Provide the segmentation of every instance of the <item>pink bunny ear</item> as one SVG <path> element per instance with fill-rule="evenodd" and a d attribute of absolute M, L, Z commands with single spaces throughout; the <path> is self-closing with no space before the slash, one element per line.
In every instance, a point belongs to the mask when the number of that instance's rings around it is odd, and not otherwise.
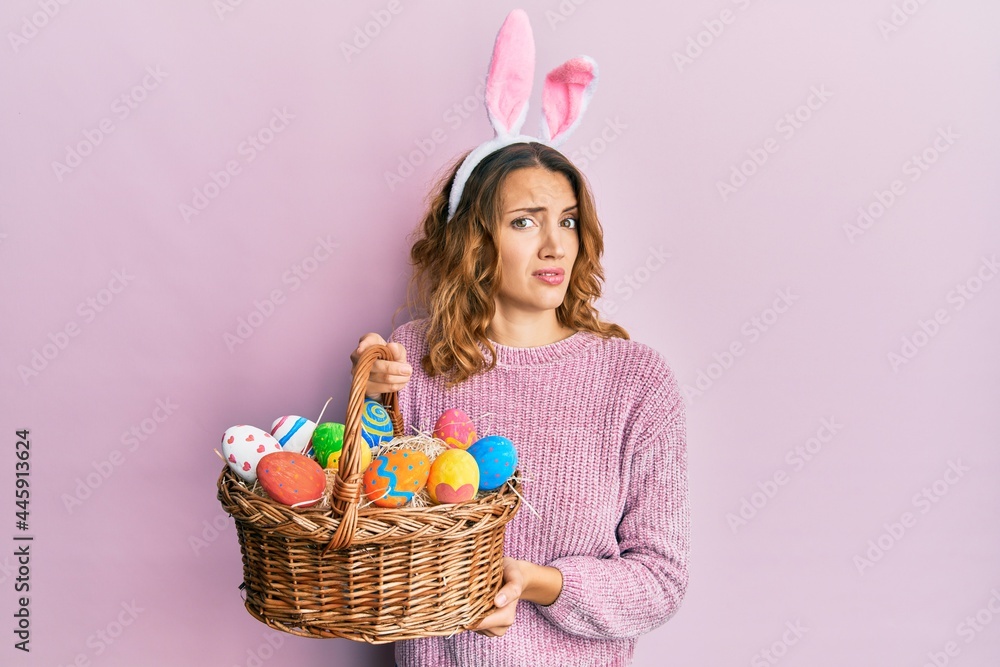
<path fill-rule="evenodd" d="M 577 126 L 594 92 L 598 78 L 596 62 L 586 56 L 579 56 L 568 61 L 549 72 L 544 83 L 542 104 L 544 119 L 542 126 L 542 137 L 549 145 L 556 146 L 562 143 Z"/>
<path fill-rule="evenodd" d="M 526 117 L 528 100 L 531 92 L 535 66 L 535 45 L 529 19 L 524 10 L 515 9 L 508 15 L 497 36 L 486 82 L 485 102 L 490 121 L 499 137 L 514 136 L 518 134 Z"/>

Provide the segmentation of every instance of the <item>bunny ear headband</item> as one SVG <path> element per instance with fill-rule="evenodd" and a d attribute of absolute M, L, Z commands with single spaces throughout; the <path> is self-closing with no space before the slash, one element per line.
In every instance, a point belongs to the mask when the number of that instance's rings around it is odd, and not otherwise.
<path fill-rule="evenodd" d="M 527 104 L 532 88 L 535 65 L 535 49 L 532 30 L 526 12 L 516 8 L 508 15 L 497 36 L 488 72 L 485 93 L 485 103 L 489 119 L 495 132 L 494 138 L 480 145 L 469 154 L 456 172 L 449 199 L 448 221 L 453 217 L 468 179 L 474 169 L 486 156 L 506 146 L 518 143 L 538 142 L 553 147 L 559 146 L 578 125 L 594 91 L 597 81 L 597 64 L 587 56 L 572 58 L 549 72 L 545 78 L 542 99 L 541 138 L 519 134 L 527 115 Z"/>

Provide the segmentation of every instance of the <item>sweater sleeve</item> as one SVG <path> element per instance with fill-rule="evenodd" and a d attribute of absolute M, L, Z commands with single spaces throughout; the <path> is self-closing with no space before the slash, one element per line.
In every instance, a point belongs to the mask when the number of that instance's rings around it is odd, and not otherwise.
<path fill-rule="evenodd" d="M 547 564 L 562 571 L 563 587 L 558 598 L 549 606 L 536 605 L 543 616 L 569 634 L 598 639 L 633 638 L 659 627 L 678 610 L 687 588 L 690 523 L 686 461 L 686 413 L 673 374 L 667 371 L 666 379 L 655 394 L 660 400 L 647 400 L 636 414 L 641 425 L 626 437 L 623 450 L 628 483 L 624 511 L 617 528 L 619 556 L 610 558 L 576 555 L 559 558 Z"/>

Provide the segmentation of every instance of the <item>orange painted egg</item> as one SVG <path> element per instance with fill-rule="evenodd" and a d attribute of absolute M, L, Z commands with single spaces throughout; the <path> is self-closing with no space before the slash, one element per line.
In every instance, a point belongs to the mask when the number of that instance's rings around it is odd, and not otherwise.
<path fill-rule="evenodd" d="M 363 487 L 366 497 L 377 506 L 394 508 L 403 506 L 422 490 L 427 482 L 431 467 L 428 457 L 420 451 L 404 449 L 397 449 L 376 457 L 365 471 L 363 478 Z"/>
<path fill-rule="evenodd" d="M 269 454 L 260 459 L 256 470 L 258 479 L 268 496 L 282 504 L 297 507 L 308 507 L 317 503 L 322 499 L 326 484 L 326 475 L 317 462 L 305 455 L 293 452 L 281 451 Z"/>
<path fill-rule="evenodd" d="M 450 448 L 467 449 L 477 439 L 477 435 L 474 424 L 467 414 L 460 409 L 454 408 L 446 411 L 437 421 L 434 428 L 433 436 L 441 440 Z"/>
<path fill-rule="evenodd" d="M 432 463 L 427 486 L 429 495 L 434 502 L 439 504 L 464 502 L 473 499 L 478 491 L 480 475 L 479 469 L 473 456 L 462 449 L 449 449 L 440 454 Z"/>

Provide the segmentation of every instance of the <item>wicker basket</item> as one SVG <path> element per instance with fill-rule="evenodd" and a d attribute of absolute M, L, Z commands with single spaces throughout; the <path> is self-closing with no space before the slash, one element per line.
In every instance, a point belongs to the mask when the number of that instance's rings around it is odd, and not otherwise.
<path fill-rule="evenodd" d="M 360 434 L 366 384 L 374 361 L 391 358 L 386 345 L 365 349 L 355 367 L 345 423 L 344 448 L 338 475 L 329 475 L 328 501 L 307 509 L 291 509 L 251 490 L 225 466 L 218 480 L 218 497 L 226 511 L 234 517 L 244 565 L 245 606 L 252 615 L 273 628 L 300 636 L 324 638 L 338 637 L 376 644 L 428 636 L 447 636 L 476 626 L 493 609 L 493 598 L 502 585 L 504 530 L 521 505 L 516 481 L 510 481 L 494 493 L 464 503 L 392 509 L 369 506 L 361 508 L 360 447 L 367 446 Z M 383 396 L 397 435 L 404 433 L 396 393 Z"/>

